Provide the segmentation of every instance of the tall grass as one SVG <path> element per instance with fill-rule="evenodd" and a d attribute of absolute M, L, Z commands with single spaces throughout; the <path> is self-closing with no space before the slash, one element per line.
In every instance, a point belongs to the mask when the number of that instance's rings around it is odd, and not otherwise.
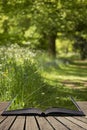
<path fill-rule="evenodd" d="M 52 96 L 53 91 L 54 91 L 56 95 L 56 91 L 51 88 L 51 86 L 44 82 L 44 79 L 42 78 L 40 72 L 39 74 L 39 69 L 34 57 L 36 54 L 31 52 L 31 51 L 27 49 L 21 48 L 18 46 L 13 46 L 13 45 L 10 47 L 1 47 L 0 50 L 0 100 L 3 101 L 11 100 L 17 95 L 18 95 L 15 107 L 17 107 L 16 105 L 19 104 L 21 104 L 21 106 L 40 106 L 40 104 L 43 104 L 48 99 Z M 52 101 L 52 98 L 51 99 Z"/>
<path fill-rule="evenodd" d="M 8 100 L 17 95 L 18 94 L 22 96 L 19 98 L 23 98 L 23 96 L 28 95 L 28 96 L 37 89 L 41 86 L 43 87 L 44 86 L 44 82 L 41 77 L 38 71 L 37 63 L 33 60 L 33 58 L 35 55 L 35 53 L 30 52 L 27 48 L 25 51 L 25 49 L 17 47 L 18 46 L 13 46 L 9 47 L 4 47 L 0 48 L 0 100 Z"/>
<path fill-rule="evenodd" d="M 21 48 L 17 45 L 13 45 L 9 47 L 2 46 L 4 47 L 0 47 L 0 101 L 4 101 L 11 100 L 17 95 L 18 95 L 17 98 L 16 103 L 14 106 L 14 108 L 21 107 L 21 106 L 28 107 L 26 106 L 38 107 L 43 108 L 51 106 L 53 107 L 57 106 L 61 106 L 71 107 L 71 103 L 68 98 L 65 98 L 69 95 L 71 95 L 75 97 L 78 97 L 78 99 L 83 99 L 81 100 L 87 99 L 83 96 L 86 94 L 82 92 L 82 96 L 79 97 L 79 95 L 81 91 L 79 90 L 74 90 L 68 87 L 64 84 L 65 80 L 65 78 L 70 79 L 71 69 L 72 69 L 72 75 L 73 79 L 76 75 L 76 78 L 79 78 L 79 74 L 77 73 L 76 68 L 74 71 L 71 67 L 70 65 L 65 65 L 59 60 L 58 59 L 50 61 L 44 54 L 41 57 L 41 53 L 37 53 L 27 48 Z M 39 65 L 38 63 L 39 61 Z M 42 69 L 41 67 L 42 65 Z M 67 102 L 67 106 L 66 105 Z M 20 107 L 19 105 L 20 103 Z"/>

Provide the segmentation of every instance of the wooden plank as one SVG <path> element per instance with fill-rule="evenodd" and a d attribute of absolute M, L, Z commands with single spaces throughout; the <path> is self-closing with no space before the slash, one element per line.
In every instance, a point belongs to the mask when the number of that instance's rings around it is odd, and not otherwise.
<path fill-rule="evenodd" d="M 26 130 L 38 130 L 39 129 L 35 119 L 33 116 L 27 116 L 26 119 Z"/>
<path fill-rule="evenodd" d="M 7 107 L 8 103 L 9 102 L 1 102 L 0 105 L 0 124 L 7 118 L 5 116 L 1 116 L 2 113 L 5 108 Z"/>
<path fill-rule="evenodd" d="M 81 127 L 85 129 L 87 129 L 87 124 L 83 122 L 72 117 L 64 117 L 67 119 Z"/>
<path fill-rule="evenodd" d="M 12 124 L 15 119 L 15 117 L 9 116 L 11 117 L 7 117 L 0 125 L 0 130 L 8 130 Z"/>
<path fill-rule="evenodd" d="M 38 130 L 55 130 L 53 128 L 47 121 L 44 117 L 36 117 L 36 118 L 38 122 L 39 128 Z"/>
<path fill-rule="evenodd" d="M 65 130 L 69 129 L 80 130 L 87 129 L 87 116 L 83 117 L 57 117 L 53 118 L 55 117 L 46 117 L 48 118 L 40 117 L 36 117 L 36 118 L 28 116 L 26 117 L 26 121 L 24 116 L 18 116 L 17 118 L 14 116 L 10 116 L 6 118 L 5 116 L 0 116 L 0 130 L 8 130 L 10 127 L 10 130 L 25 130 L 23 129 L 30 130 Z M 82 110 L 83 110 L 86 115 L 87 115 L 87 102 L 78 102 L 78 104 Z M 4 102 L 0 103 L 0 115 L 7 106 L 8 104 L 8 102 L 7 102 L 2 103 Z M 26 126 L 25 124 L 26 122 Z"/>
<path fill-rule="evenodd" d="M 70 121 L 63 117 L 55 117 L 55 118 L 64 124 L 69 128 L 67 129 L 74 130 L 72 129 L 77 130 L 84 130 L 84 129 Z"/>
<path fill-rule="evenodd" d="M 73 117 L 76 118 L 78 120 L 83 121 L 81 122 L 87 123 L 87 117 L 86 119 L 84 115 L 84 117 L 80 117 L 76 116 L 78 117 Z"/>
<path fill-rule="evenodd" d="M 55 130 L 68 130 L 67 126 L 65 124 L 64 126 L 61 120 L 61 122 L 56 120 L 54 117 L 47 117 L 47 119 L 53 127 Z"/>
<path fill-rule="evenodd" d="M 8 103 L 9 102 L 1 102 L 0 105 L 0 116 L 6 107 L 7 107 Z"/>
<path fill-rule="evenodd" d="M 3 116 L 0 116 L 0 125 L 1 123 L 1 122 L 5 120 L 7 117 Z"/>
<path fill-rule="evenodd" d="M 81 109 L 84 113 L 86 116 L 87 114 L 87 101 L 80 101 L 78 102 L 77 102 Z"/>
<path fill-rule="evenodd" d="M 11 130 L 24 130 L 25 117 L 23 116 L 18 116 L 10 129 Z"/>

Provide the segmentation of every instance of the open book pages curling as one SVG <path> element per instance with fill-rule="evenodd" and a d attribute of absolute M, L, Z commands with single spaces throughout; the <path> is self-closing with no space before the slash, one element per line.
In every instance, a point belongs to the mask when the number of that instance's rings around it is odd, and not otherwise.
<path fill-rule="evenodd" d="M 62 96 L 62 98 L 60 97 L 56 102 L 54 99 L 54 102 L 48 101 L 50 102 L 44 102 L 44 101 L 41 103 L 29 104 L 28 101 L 25 105 L 24 102 L 18 102 L 18 99 L 16 98 L 14 99 L 10 102 L 9 103 L 7 107 L 2 114 L 4 116 L 10 116 L 14 115 L 16 116 L 20 115 L 18 116 L 22 115 L 37 116 L 84 116 L 84 114 L 82 110 L 81 110 L 79 106 L 76 102 L 72 97 L 69 97 L 65 100 L 64 101 Z"/>

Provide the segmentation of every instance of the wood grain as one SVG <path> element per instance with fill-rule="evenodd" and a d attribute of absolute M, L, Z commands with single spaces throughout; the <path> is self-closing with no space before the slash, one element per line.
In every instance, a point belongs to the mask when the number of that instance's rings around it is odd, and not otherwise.
<path fill-rule="evenodd" d="M 55 117 L 51 116 L 47 117 L 41 117 L 35 116 L 37 117 L 31 116 L 16 116 L 18 117 L 14 116 L 10 116 L 6 117 L 7 116 L 1 116 L 1 115 L 3 111 L 7 107 L 8 103 L 9 102 L 3 102 L 1 103 L 0 104 L 0 130 L 87 130 L 87 107 L 87 102 L 78 102 L 79 105 L 83 111 L 86 115 L 86 116 L 80 117 L 82 116 L 76 116 L 72 117 L 72 116 L 63 117 L 59 116 Z"/>
<path fill-rule="evenodd" d="M 70 121 L 63 117 L 55 117 L 55 118 L 64 124 L 70 129 L 73 130 L 74 127 L 74 130 L 82 130 L 84 129 Z"/>
<path fill-rule="evenodd" d="M 24 130 L 24 126 L 25 118 L 24 116 L 18 116 L 12 126 L 10 130 Z"/>
<path fill-rule="evenodd" d="M 53 128 L 47 121 L 44 117 L 37 117 L 37 119 L 39 126 L 41 130 L 53 130 Z"/>
<path fill-rule="evenodd" d="M 26 119 L 26 130 L 38 130 L 38 127 L 35 119 L 34 116 L 27 116 Z"/>
<path fill-rule="evenodd" d="M 5 121 L 1 123 L 0 126 L 0 130 L 8 130 L 12 124 L 15 119 L 15 117 L 12 117 L 10 116 L 8 117 L 4 120 Z"/>
<path fill-rule="evenodd" d="M 83 121 L 81 122 L 87 123 L 87 119 L 83 116 L 84 117 L 80 117 L 76 116 L 78 117 L 73 117 L 76 118 L 78 120 Z"/>
<path fill-rule="evenodd" d="M 67 119 L 76 124 L 82 128 L 87 129 L 87 124 L 83 122 L 72 117 L 64 117 Z"/>
<path fill-rule="evenodd" d="M 58 121 L 53 117 L 47 117 L 47 119 L 54 128 L 54 129 L 59 130 L 67 130 L 69 129 L 65 126 L 67 125 L 64 125 L 60 122 Z"/>

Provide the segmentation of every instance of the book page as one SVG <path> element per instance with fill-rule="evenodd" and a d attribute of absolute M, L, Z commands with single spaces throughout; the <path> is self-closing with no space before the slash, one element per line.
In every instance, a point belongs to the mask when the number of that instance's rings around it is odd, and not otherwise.
<path fill-rule="evenodd" d="M 18 95 L 17 97 L 13 99 L 9 106 L 6 110 L 6 111 L 10 111 L 17 110 L 15 111 L 20 110 L 24 110 L 22 109 L 26 110 L 25 109 L 29 111 L 27 112 L 25 110 L 25 114 L 28 113 L 30 110 L 30 114 L 32 112 L 32 114 L 33 112 L 34 114 L 36 109 L 36 113 L 37 113 L 42 114 L 40 113 L 45 113 L 45 111 L 50 109 L 51 111 L 51 109 L 54 110 L 51 108 L 60 108 L 72 110 L 78 110 L 77 108 L 71 100 L 70 97 L 51 97 L 48 99 L 44 98 L 43 96 L 42 101 L 41 103 L 40 100 L 35 100 L 31 102 L 31 100 L 29 101 L 28 99 L 28 102 L 24 102 L 24 100 L 20 101 Z M 21 113 L 23 112 L 24 114 L 24 111 L 21 111 Z M 31 110 L 35 110 L 33 111 Z"/>

